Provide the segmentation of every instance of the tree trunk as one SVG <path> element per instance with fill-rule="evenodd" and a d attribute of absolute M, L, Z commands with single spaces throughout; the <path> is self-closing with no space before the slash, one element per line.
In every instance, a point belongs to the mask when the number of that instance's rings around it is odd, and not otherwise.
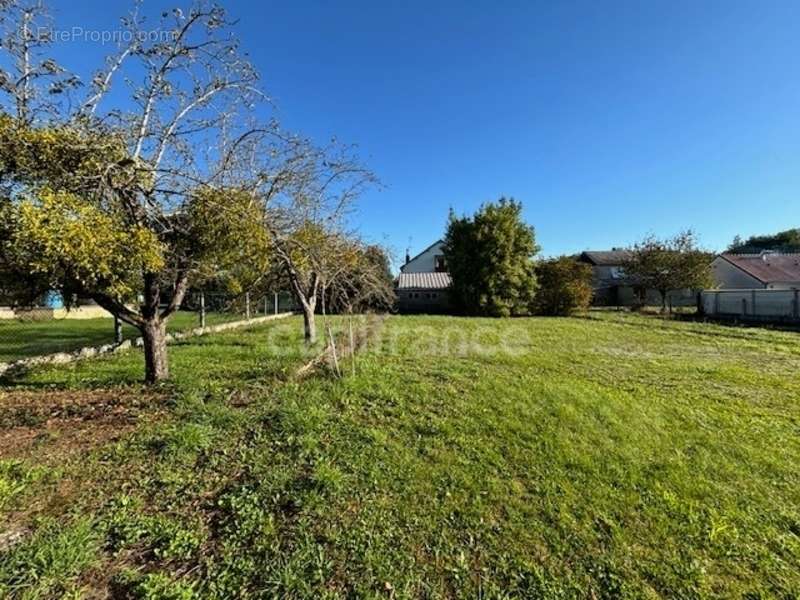
<path fill-rule="evenodd" d="M 304 333 L 305 341 L 309 344 L 314 344 L 316 341 L 315 308 L 314 306 L 307 303 L 303 303 Z"/>
<path fill-rule="evenodd" d="M 166 322 L 157 318 L 153 318 L 145 323 L 141 328 L 145 358 L 145 381 L 150 384 L 167 379 L 169 374 L 166 340 Z"/>

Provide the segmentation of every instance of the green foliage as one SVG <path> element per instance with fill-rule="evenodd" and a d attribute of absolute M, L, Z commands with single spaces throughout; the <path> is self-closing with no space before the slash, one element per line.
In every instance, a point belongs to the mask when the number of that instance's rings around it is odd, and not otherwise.
<path fill-rule="evenodd" d="M 759 253 L 766 250 L 784 253 L 795 253 L 800 252 L 800 228 L 793 228 L 770 235 L 752 236 L 743 241 L 738 235 L 729 247 L 728 251 L 738 254 Z"/>
<path fill-rule="evenodd" d="M 0 176 L 5 184 L 12 181 L 30 190 L 48 189 L 80 195 L 94 194 L 103 180 L 110 186 L 124 181 L 127 185 L 147 186 L 149 180 L 145 170 L 137 169 L 129 157 L 122 138 L 111 131 L 96 127 L 90 130 L 70 124 L 57 124 L 35 127 L 23 124 L 6 114 L 0 114 Z"/>
<path fill-rule="evenodd" d="M 593 295 L 592 278 L 592 268 L 587 264 L 577 261 L 572 257 L 565 256 L 557 258 L 541 261 L 537 264 L 536 269 L 537 282 L 539 286 L 534 303 L 534 310 L 537 314 L 548 315 L 568 315 L 574 312 L 585 310 L 589 307 Z"/>
<path fill-rule="evenodd" d="M 90 519 L 82 518 L 68 524 L 50 519 L 42 524 L 33 536 L 0 557 L 0 596 L 29 599 L 62 597 L 73 590 L 76 578 L 97 561 L 99 549 L 99 536 Z"/>
<path fill-rule="evenodd" d="M 48 473 L 46 467 L 36 466 L 32 467 L 24 464 L 23 462 L 15 460 L 0 460 L 0 510 L 4 509 L 15 497 L 23 493 L 29 485 L 41 479 Z"/>
<path fill-rule="evenodd" d="M 8 229 L 8 237 L 2 241 L 2 256 L 19 270 L 47 278 L 51 289 L 63 289 L 75 286 L 79 289 L 98 291 L 120 300 L 130 299 L 141 285 L 141 272 L 157 272 L 165 266 L 163 245 L 151 230 L 138 226 L 127 226 L 119 213 L 105 210 L 68 192 L 54 192 L 46 188 L 39 191 L 36 197 L 15 202 L 6 201 L 2 215 Z"/>
<path fill-rule="evenodd" d="M 452 278 L 451 299 L 463 313 L 490 316 L 506 316 L 528 314 L 537 287 L 534 258 L 539 249 L 535 241 L 534 229 L 521 221 L 522 204 L 511 199 L 502 198 L 496 203 L 486 203 L 471 217 L 457 217 L 451 213 L 445 238 L 444 251 L 449 271 Z"/>
<path fill-rule="evenodd" d="M 694 234 L 690 229 L 671 238 L 662 240 L 650 235 L 631 249 L 630 258 L 626 260 L 623 266 L 627 278 L 640 290 L 654 289 L 660 292 L 662 299 L 662 308 L 666 308 L 666 296 L 669 291 L 683 289 L 701 289 L 710 286 L 712 281 L 710 265 L 712 257 L 709 253 L 698 248 Z"/>
<path fill-rule="evenodd" d="M 113 585 L 120 591 L 124 590 L 125 596 L 131 600 L 193 600 L 199 597 L 191 584 L 175 579 L 168 574 L 163 572 L 148 573 L 143 575 L 132 571 L 126 571 L 117 577 Z"/>
<path fill-rule="evenodd" d="M 234 188 L 216 188 L 204 187 L 197 190 L 188 200 L 179 218 L 186 223 L 176 240 L 179 254 L 191 257 L 198 270 L 193 283 L 212 281 L 223 286 L 228 292 L 239 293 L 250 288 L 268 268 L 271 253 L 268 230 L 264 227 L 265 215 L 264 205 L 248 191 Z"/>

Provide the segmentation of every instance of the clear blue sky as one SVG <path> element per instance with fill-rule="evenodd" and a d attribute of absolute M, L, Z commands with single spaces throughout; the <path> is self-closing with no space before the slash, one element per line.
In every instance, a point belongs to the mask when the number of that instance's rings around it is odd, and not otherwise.
<path fill-rule="evenodd" d="M 364 197 L 357 220 L 365 237 L 388 243 L 399 256 L 410 242 L 413 253 L 441 236 L 449 208 L 470 213 L 482 202 L 507 194 L 521 200 L 546 255 L 626 245 L 650 232 L 664 236 L 692 226 L 709 249 L 723 249 L 735 234 L 767 233 L 800 225 L 800 8 L 799 2 L 676 1 L 475 2 L 462 0 L 397 2 L 340 0 L 335 2 L 231 0 L 223 3 L 236 18 L 243 44 L 262 73 L 284 125 L 325 141 L 330 135 L 359 144 L 362 154 L 387 187 Z M 121 0 L 54 0 L 58 27 L 112 28 L 131 3 Z M 67 63 L 77 69 L 94 68 L 103 49 L 73 43 Z M 173 4 L 146 0 L 146 7 L 169 7 Z"/>

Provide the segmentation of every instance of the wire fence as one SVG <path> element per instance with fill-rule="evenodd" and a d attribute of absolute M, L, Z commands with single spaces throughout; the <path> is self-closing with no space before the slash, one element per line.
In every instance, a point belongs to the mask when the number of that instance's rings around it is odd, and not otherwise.
<path fill-rule="evenodd" d="M 5 363 L 27 358 L 60 352 L 71 352 L 85 347 L 116 343 L 141 336 L 135 327 L 122 323 L 95 304 L 83 302 L 69 310 L 59 306 L 42 306 L 20 309 L 0 306 L 0 362 Z M 180 310 L 171 316 L 167 325 L 168 332 L 184 331 L 228 322 L 251 319 L 296 310 L 295 303 L 291 294 L 283 291 L 264 294 L 243 294 L 235 295 L 216 291 L 208 292 L 196 291 L 187 295 Z"/>

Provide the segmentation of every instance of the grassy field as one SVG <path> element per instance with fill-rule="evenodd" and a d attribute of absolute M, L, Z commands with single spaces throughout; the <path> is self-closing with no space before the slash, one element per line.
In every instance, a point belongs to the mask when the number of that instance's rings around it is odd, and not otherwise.
<path fill-rule="evenodd" d="M 0 320 L 0 363 L 45 354 L 75 350 L 85 346 L 94 346 L 114 342 L 113 318 L 95 318 L 91 319 L 24 320 Z M 199 326 L 198 314 L 194 312 L 177 312 L 168 323 L 169 331 L 179 331 Z M 211 325 L 232 320 L 244 319 L 242 315 L 231 313 L 211 313 L 207 315 L 207 324 Z M 123 325 L 123 339 L 131 339 L 141 335 L 134 327 Z"/>
<path fill-rule="evenodd" d="M 609 313 L 587 318 L 492 320 L 439 317 L 390 317 L 354 365 L 343 363 L 344 379 L 318 376 L 296 381 L 290 375 L 310 354 L 301 344 L 299 319 L 181 342 L 170 348 L 174 383 L 150 391 L 140 387 L 141 357 L 137 352 L 31 373 L 0 396 L 0 511 L 0 548 L 0 597 L 259 598 L 700 598 L 707 597 L 792 598 L 800 596 L 800 341 L 795 334 Z"/>

